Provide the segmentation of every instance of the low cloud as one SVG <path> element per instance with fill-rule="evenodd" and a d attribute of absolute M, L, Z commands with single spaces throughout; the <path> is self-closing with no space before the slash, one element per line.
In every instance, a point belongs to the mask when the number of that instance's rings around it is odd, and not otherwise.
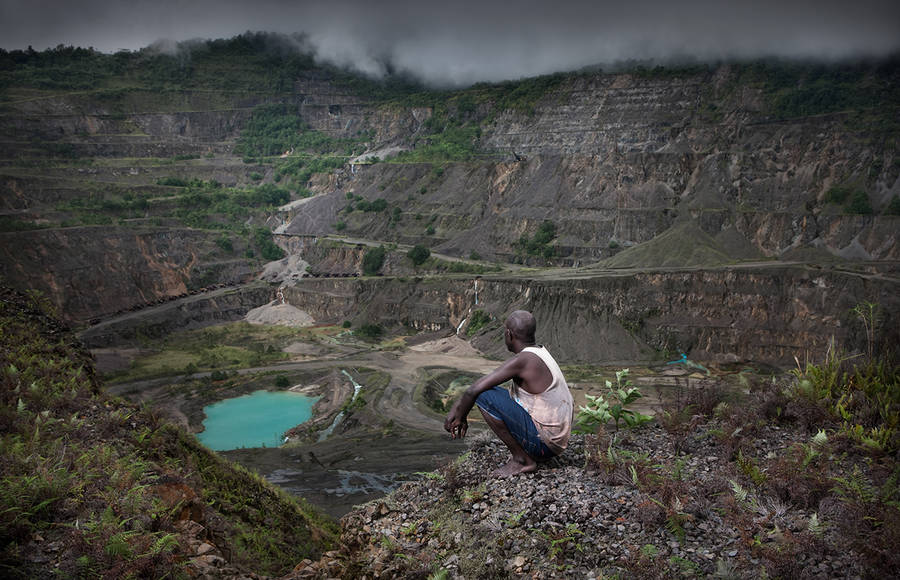
<path fill-rule="evenodd" d="M 8 49 L 32 45 L 37 49 L 63 44 L 91 46 L 104 51 L 141 48 L 164 39 L 182 41 L 193 38 L 226 38 L 249 30 L 304 34 L 320 59 L 375 77 L 391 70 L 406 72 L 431 84 L 451 86 L 524 77 L 631 59 L 666 61 L 682 59 L 711 60 L 730 58 L 780 57 L 828 60 L 882 55 L 900 50 L 900 2 L 877 0 L 822 0 L 734 2 L 719 0 L 638 0 L 630 2 L 460 0 L 456 2 L 371 0 L 240 1 L 236 0 L 132 0 L 128 1 L 0 0 L 0 42 Z"/>

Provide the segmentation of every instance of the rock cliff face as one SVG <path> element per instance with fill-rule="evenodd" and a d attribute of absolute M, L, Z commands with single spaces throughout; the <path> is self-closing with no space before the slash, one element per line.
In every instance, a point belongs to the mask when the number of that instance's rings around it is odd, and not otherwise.
<path fill-rule="evenodd" d="M 539 321 L 539 339 L 559 350 L 561 359 L 570 362 L 648 361 L 667 353 L 689 352 L 700 360 L 734 361 L 753 360 L 789 365 L 797 358 L 824 352 L 832 338 L 844 347 L 862 349 L 866 343 L 861 324 L 849 311 L 862 300 L 881 303 L 885 317 L 879 329 L 885 345 L 898 344 L 896 313 L 900 304 L 893 281 L 863 273 L 785 266 L 762 268 L 738 267 L 704 271 L 660 271 L 558 279 L 513 279 L 497 277 L 434 280 L 424 279 L 350 279 L 308 280 L 283 292 L 289 303 L 310 313 L 317 321 L 335 323 L 349 319 L 424 330 L 456 329 L 465 332 L 465 323 L 475 309 L 482 309 L 496 319 L 494 323 L 476 335 L 473 342 L 485 351 L 501 356 L 505 352 L 498 329 L 504 315 L 519 307 L 533 312 Z"/>
<path fill-rule="evenodd" d="M 330 233 L 341 218 L 342 196 L 349 190 L 370 200 L 382 197 L 404 211 L 399 227 L 378 216 L 358 216 L 347 222 L 351 233 L 413 243 L 427 241 L 442 251 L 463 254 L 473 250 L 505 259 L 514 251 L 513 243 L 548 218 L 558 227 L 557 252 L 571 263 L 604 259 L 622 248 L 650 240 L 681 220 L 695 219 L 709 235 L 729 237 L 726 251 L 738 243 L 764 256 L 777 257 L 801 247 L 818 247 L 840 257 L 897 261 L 898 218 L 844 215 L 824 203 L 830 187 L 854 182 L 864 188 L 877 214 L 900 192 L 900 162 L 891 140 L 883 140 L 852 114 L 842 113 L 778 120 L 767 115 L 761 88 L 735 85 L 735 73 L 724 66 L 716 71 L 656 79 L 624 74 L 574 76 L 541 99 L 531 115 L 506 111 L 485 126 L 478 144 L 484 154 L 466 163 L 442 164 L 439 174 L 420 164 L 380 164 L 358 167 L 340 182 L 318 190 L 324 195 L 303 206 L 287 233 Z M 416 142 L 424 113 L 415 109 L 379 109 L 380 119 L 364 126 L 358 104 L 352 113 L 344 114 L 345 125 L 375 129 L 382 146 Z M 321 103 L 306 116 L 314 127 L 335 131 L 337 116 L 325 114 Z M 412 219 L 416 215 L 437 216 L 432 237 L 425 237 L 425 226 Z M 383 121 L 392 112 L 393 122 Z"/>
<path fill-rule="evenodd" d="M 228 257 L 214 242 L 215 233 L 186 229 L 136 229 L 104 226 L 0 233 L 0 276 L 27 287 L 44 290 L 56 307 L 70 319 L 86 320 L 156 303 L 216 284 L 240 284 L 249 280 L 256 271 L 250 260 Z"/>
<path fill-rule="evenodd" d="M 158 339 L 173 333 L 242 319 L 248 311 L 273 299 L 274 291 L 266 284 L 258 283 L 235 288 L 221 289 L 171 301 L 96 324 L 81 333 L 80 338 L 88 348 L 103 348 L 128 344 L 137 345 L 143 339 Z"/>

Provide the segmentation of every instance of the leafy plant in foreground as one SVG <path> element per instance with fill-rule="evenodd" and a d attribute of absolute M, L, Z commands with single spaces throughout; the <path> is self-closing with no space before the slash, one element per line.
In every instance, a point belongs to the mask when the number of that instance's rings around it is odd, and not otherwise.
<path fill-rule="evenodd" d="M 622 422 L 628 427 L 636 427 L 649 421 L 652 417 L 627 408 L 627 406 L 643 396 L 637 387 L 634 387 L 628 378 L 629 369 L 623 369 L 616 372 L 616 382 L 615 387 L 611 381 L 606 380 L 607 395 L 587 396 L 588 404 L 580 407 L 576 417 L 576 432 L 585 433 L 594 433 L 602 426 L 611 420 L 615 421 L 617 430 Z"/>

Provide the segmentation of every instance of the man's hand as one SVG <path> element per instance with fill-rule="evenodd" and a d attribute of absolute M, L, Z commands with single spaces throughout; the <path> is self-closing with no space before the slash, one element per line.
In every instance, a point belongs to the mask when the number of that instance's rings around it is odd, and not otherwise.
<path fill-rule="evenodd" d="M 467 432 L 468 426 L 466 418 L 459 415 L 458 410 L 454 409 L 448 414 L 446 421 L 445 419 L 444 427 L 451 435 L 451 439 L 463 438 Z"/>

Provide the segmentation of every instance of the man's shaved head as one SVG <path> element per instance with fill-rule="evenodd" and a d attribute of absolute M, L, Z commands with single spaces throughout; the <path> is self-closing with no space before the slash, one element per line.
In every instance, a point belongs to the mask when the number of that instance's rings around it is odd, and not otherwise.
<path fill-rule="evenodd" d="M 525 343 L 533 344 L 535 342 L 536 322 L 534 316 L 529 312 L 522 310 L 517 310 L 510 314 L 505 323 L 506 326 L 514 337 Z"/>

